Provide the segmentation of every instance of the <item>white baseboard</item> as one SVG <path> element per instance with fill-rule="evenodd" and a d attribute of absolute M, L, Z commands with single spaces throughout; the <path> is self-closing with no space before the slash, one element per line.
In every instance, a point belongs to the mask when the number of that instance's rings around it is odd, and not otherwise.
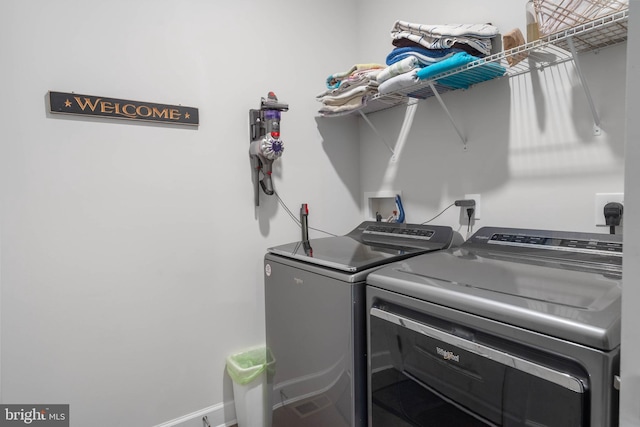
<path fill-rule="evenodd" d="M 206 417 L 208 422 L 211 427 L 227 427 L 236 424 L 234 401 L 221 403 L 191 413 L 157 425 L 153 427 L 207 427 L 202 418 Z M 225 414 L 232 414 L 233 419 L 229 421 L 225 421 Z"/>

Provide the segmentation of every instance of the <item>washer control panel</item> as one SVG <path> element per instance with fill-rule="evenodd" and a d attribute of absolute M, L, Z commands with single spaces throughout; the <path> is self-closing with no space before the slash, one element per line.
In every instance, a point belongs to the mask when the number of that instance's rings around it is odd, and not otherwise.
<path fill-rule="evenodd" d="M 401 227 L 392 223 L 385 224 L 383 223 L 380 225 L 372 225 L 368 226 L 362 231 L 363 235 L 377 235 L 393 237 L 401 237 L 414 239 L 429 240 L 432 238 L 435 233 L 432 229 L 425 228 L 417 226 L 406 225 Z"/>

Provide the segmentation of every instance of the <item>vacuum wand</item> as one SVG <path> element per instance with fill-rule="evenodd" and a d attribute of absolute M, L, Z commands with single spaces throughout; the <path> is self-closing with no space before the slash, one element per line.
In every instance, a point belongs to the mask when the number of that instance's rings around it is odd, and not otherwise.
<path fill-rule="evenodd" d="M 302 235 L 302 239 L 300 239 L 304 242 L 309 240 L 308 229 L 308 205 L 305 203 L 301 205 L 300 214 L 301 227 Z"/>
<path fill-rule="evenodd" d="M 302 236 L 302 244 L 306 255 L 313 258 L 313 250 L 309 241 L 308 226 L 308 215 L 309 213 L 308 206 L 306 203 L 301 205 L 300 213 L 300 217 Z"/>

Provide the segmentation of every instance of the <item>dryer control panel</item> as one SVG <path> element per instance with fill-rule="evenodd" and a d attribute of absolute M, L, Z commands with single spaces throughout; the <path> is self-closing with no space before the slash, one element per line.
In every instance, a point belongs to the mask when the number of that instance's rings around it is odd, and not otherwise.
<path fill-rule="evenodd" d="M 622 235 L 542 230 L 488 227 L 484 227 L 479 230 L 461 246 L 468 248 L 510 252 L 514 255 L 525 252 L 534 255 L 543 255 L 549 258 L 573 259 L 577 261 L 583 261 L 587 260 L 600 263 L 611 264 L 621 264 L 623 252 Z"/>
<path fill-rule="evenodd" d="M 555 250 L 594 253 L 598 252 L 609 255 L 617 255 L 622 256 L 622 243 L 600 240 L 596 238 L 585 239 L 575 238 L 546 237 L 537 235 L 529 235 L 522 233 L 510 234 L 512 233 L 496 233 L 491 236 L 487 242 L 489 244 L 550 249 Z"/>

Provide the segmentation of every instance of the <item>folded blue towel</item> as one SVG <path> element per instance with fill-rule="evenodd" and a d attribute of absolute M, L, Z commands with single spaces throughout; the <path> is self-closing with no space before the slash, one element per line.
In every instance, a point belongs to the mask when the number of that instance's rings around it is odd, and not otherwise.
<path fill-rule="evenodd" d="M 439 84 L 456 89 L 465 89 L 474 84 L 499 77 L 505 75 L 506 69 L 497 63 L 489 62 L 467 70 L 436 80 Z M 433 78 L 440 74 L 453 70 L 480 59 L 465 52 L 459 52 L 449 58 L 423 68 L 417 71 L 417 77 L 421 80 L 428 80 Z"/>
<path fill-rule="evenodd" d="M 386 59 L 386 64 L 391 65 L 402 60 L 409 56 L 414 56 L 424 65 L 429 65 L 440 61 L 450 57 L 463 50 L 455 48 L 443 49 L 430 49 L 414 47 L 400 47 L 392 50 L 388 55 Z"/>

